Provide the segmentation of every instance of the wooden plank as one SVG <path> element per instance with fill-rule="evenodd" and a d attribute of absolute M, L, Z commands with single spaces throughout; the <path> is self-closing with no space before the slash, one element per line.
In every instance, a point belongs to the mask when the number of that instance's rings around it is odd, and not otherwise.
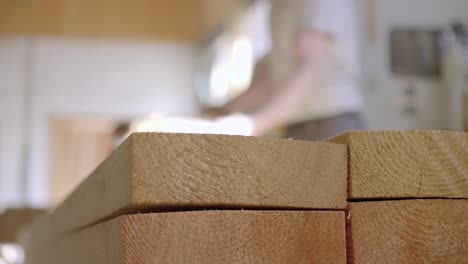
<path fill-rule="evenodd" d="M 88 175 L 94 170 L 96 166 L 109 156 L 114 146 L 114 140 L 113 131 L 116 123 L 110 120 L 101 118 L 89 118 L 53 117 L 48 120 L 50 133 L 49 148 L 49 190 L 50 204 L 55 207 Z"/>
<path fill-rule="evenodd" d="M 28 264 L 88 263 L 113 264 L 180 263 L 346 263 L 345 241 L 344 212 L 321 211 L 204 211 L 127 215 L 91 227 L 57 241 L 51 246 L 53 250 L 41 259 L 26 260 Z"/>
<path fill-rule="evenodd" d="M 346 180 L 347 164 L 346 147 L 342 145 L 318 142 L 308 142 L 248 137 L 211 135 L 148 133 L 136 133 L 131 136 L 80 185 L 49 217 L 50 224 L 60 234 L 126 213 L 164 211 L 170 211 L 183 209 L 216 208 L 266 208 L 285 209 L 289 208 L 342 209 L 346 208 Z"/>
<path fill-rule="evenodd" d="M 48 263 L 43 261 L 49 253 L 55 249 L 50 247 L 53 240 L 51 235 L 54 231 L 52 226 L 48 222 L 48 214 L 42 214 L 35 219 L 31 224 L 24 227 L 20 232 L 18 236 L 18 240 L 19 244 L 23 247 L 26 259 L 25 264 L 38 263 Z"/>
<path fill-rule="evenodd" d="M 423 197 L 468 198 L 468 133 L 458 132 L 426 131 L 356 131 L 346 133 L 330 140 L 330 142 L 347 144 L 349 159 L 349 199 L 375 198 L 400 198 Z"/>
<path fill-rule="evenodd" d="M 390 263 L 468 263 L 468 200 L 442 200 L 425 199 L 423 200 L 408 200 L 350 203 L 350 217 L 354 263 L 377 263 L 381 264 Z"/>
<path fill-rule="evenodd" d="M 142 40 L 153 39 L 169 40 L 183 42 L 195 43 L 201 38 L 202 22 L 201 2 L 197 1 L 136 0 L 42 0 L 40 1 L 0 1 L 0 36 L 45 36 L 75 38 L 84 38 L 138 39 Z"/>
<path fill-rule="evenodd" d="M 15 243 L 17 240 L 17 236 L 21 228 L 30 223 L 43 211 L 38 209 L 24 208 L 11 208 L 13 209 L 8 209 L 1 214 L 0 215 L 0 243 Z"/>
<path fill-rule="evenodd" d="M 218 0 L 200 0 L 200 5 L 201 21 L 201 33 L 203 37 L 206 37 L 212 35 L 220 30 L 223 26 L 227 26 L 238 17 L 240 12 L 244 10 L 248 4 L 247 1 Z"/>
<path fill-rule="evenodd" d="M 463 96 L 463 127 L 465 132 L 468 132 L 468 93 L 465 93 Z"/>

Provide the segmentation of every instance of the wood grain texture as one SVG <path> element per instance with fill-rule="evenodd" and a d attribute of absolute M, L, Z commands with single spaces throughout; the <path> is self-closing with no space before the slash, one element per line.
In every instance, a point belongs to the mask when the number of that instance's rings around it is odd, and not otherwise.
<path fill-rule="evenodd" d="M 458 132 L 426 131 L 353 131 L 329 140 L 330 142 L 348 144 L 349 166 L 349 199 L 376 198 L 429 198 L 433 197 L 452 198 L 468 198 L 468 133 Z"/>
<path fill-rule="evenodd" d="M 350 203 L 352 243 L 354 260 L 356 264 L 362 263 L 369 264 L 376 263 L 380 264 L 391 263 L 460 263 L 468 263 L 468 200 L 442 200 L 425 199 L 423 200 L 408 200 Z"/>
<path fill-rule="evenodd" d="M 346 207 L 346 177 L 347 159 L 345 146 L 337 144 L 232 136 L 183 134 L 137 133 L 131 136 L 80 185 L 50 216 L 50 223 L 59 233 L 68 232 L 125 213 L 164 211 L 184 209 L 215 208 L 266 208 L 285 209 L 290 208 L 341 209 Z"/>
<path fill-rule="evenodd" d="M 17 238 L 19 231 L 25 226 L 31 223 L 42 211 L 38 209 L 24 208 L 15 208 L 13 209 L 8 209 L 0 214 L 0 243 L 14 243 L 18 241 Z"/>
<path fill-rule="evenodd" d="M 28 261 L 27 264 L 51 264 L 66 263 L 70 264 L 87 263 L 114 264 L 191 263 L 346 263 L 345 242 L 344 212 L 318 211 L 205 211 L 126 215 L 107 222 L 96 225 L 66 237 L 52 246 L 54 250 L 44 262 Z"/>

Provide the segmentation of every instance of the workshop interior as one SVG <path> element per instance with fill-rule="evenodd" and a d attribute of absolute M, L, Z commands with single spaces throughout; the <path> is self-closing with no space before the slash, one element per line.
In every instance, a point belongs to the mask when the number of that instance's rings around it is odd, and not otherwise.
<path fill-rule="evenodd" d="M 441 130 L 455 132 L 468 132 L 468 0 L 335 0 L 318 8 L 323 1 L 297 0 L 286 1 L 270 0 L 157 0 L 153 1 L 131 0 L 0 0 L 0 264 L 27 264 L 20 238 L 28 235 L 22 229 L 39 216 L 59 206 L 70 193 L 133 132 L 165 132 L 236 135 L 293 139 L 312 129 L 328 131 L 352 122 L 351 130 Z M 269 71 L 283 71 L 269 82 L 268 92 L 256 94 L 252 87 Z M 293 30 L 285 23 L 273 19 L 277 15 L 301 24 Z M 301 101 L 301 81 L 310 87 L 309 99 Z M 312 18 L 299 6 L 305 2 L 315 2 L 310 10 Z M 324 79 L 331 79 L 335 83 L 328 89 L 318 89 Z M 327 139 L 342 133 L 310 132 Z M 344 18 L 354 19 L 354 24 L 338 25 Z M 243 96 L 250 107 L 236 107 Z M 276 55 L 282 52 L 288 53 L 292 59 L 282 59 Z M 288 60 L 294 61 L 287 70 L 281 68 Z M 353 10 L 341 7 L 342 3 L 353 6 Z M 303 76 L 301 69 L 313 69 Z M 336 51 L 336 56 L 321 55 Z"/>

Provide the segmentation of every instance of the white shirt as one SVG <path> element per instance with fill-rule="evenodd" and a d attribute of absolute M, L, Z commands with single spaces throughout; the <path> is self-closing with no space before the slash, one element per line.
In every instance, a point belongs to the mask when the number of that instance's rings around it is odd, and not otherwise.
<path fill-rule="evenodd" d="M 332 35 L 333 45 L 324 65 L 320 68 L 319 85 L 310 88 L 309 100 L 305 103 L 302 109 L 289 123 L 320 119 L 331 117 L 345 113 L 362 111 L 362 103 L 359 85 L 360 68 L 359 55 L 359 38 L 358 34 L 354 0 L 271 0 L 272 4 L 271 17 L 272 46 L 271 59 L 271 69 L 276 83 L 284 81 L 293 68 L 292 53 L 292 46 L 295 34 L 302 29 L 311 29 Z"/>

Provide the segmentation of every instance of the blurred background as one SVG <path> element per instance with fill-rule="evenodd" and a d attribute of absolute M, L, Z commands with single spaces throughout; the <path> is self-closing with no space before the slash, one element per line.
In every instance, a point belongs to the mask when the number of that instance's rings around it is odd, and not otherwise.
<path fill-rule="evenodd" d="M 105 158 L 126 133 L 132 122 L 151 114 L 160 116 L 207 117 L 205 109 L 221 106 L 247 89 L 273 48 L 269 20 L 272 4 L 266 0 L 0 0 L 0 209 L 19 207 L 45 208 L 55 205 Z M 362 74 L 359 80 L 364 102 L 363 117 L 368 129 L 426 129 L 463 130 L 468 128 L 468 98 L 465 92 L 468 86 L 467 48 L 459 36 L 468 21 L 468 0 L 356 0 Z"/>

